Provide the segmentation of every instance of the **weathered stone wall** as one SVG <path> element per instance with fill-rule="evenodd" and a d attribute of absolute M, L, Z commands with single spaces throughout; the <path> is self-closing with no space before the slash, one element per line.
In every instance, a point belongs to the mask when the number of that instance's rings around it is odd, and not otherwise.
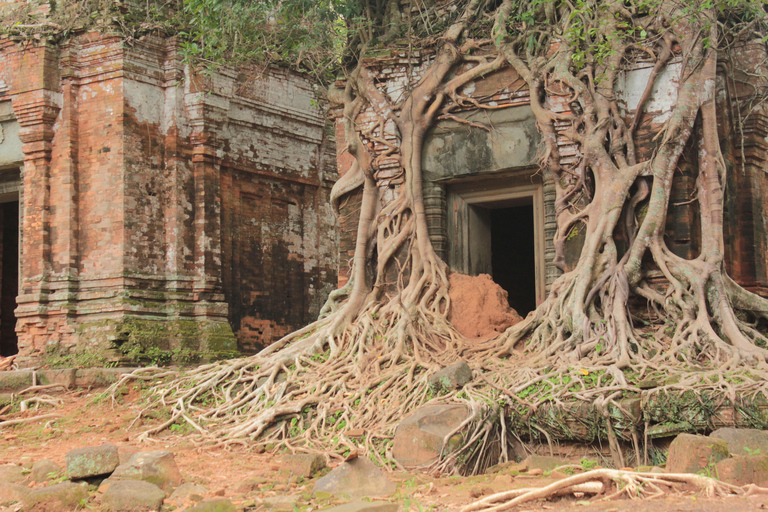
<path fill-rule="evenodd" d="M 284 71 L 223 70 L 210 77 L 197 76 L 180 62 L 176 40 L 150 36 L 126 45 L 120 38 L 93 33 L 76 37 L 58 46 L 26 47 L 0 41 L 0 117 L 10 101 L 22 144 L 22 270 L 17 312 L 20 359 L 30 361 L 52 346 L 104 349 L 112 340 L 136 357 L 151 349 L 190 354 L 233 350 L 253 351 L 315 318 L 328 291 L 336 286 L 338 257 L 334 216 L 328 205 L 329 190 L 336 176 L 331 153 L 332 141 L 308 80 Z"/>

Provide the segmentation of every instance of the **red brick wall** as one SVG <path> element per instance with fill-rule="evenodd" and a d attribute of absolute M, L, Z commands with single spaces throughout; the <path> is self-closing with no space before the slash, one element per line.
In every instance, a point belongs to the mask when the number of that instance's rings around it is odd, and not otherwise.
<path fill-rule="evenodd" d="M 100 341 L 128 339 L 125 318 L 149 318 L 156 322 L 186 320 L 233 329 L 241 349 L 251 352 L 310 321 L 317 314 L 327 292 L 336 286 L 338 253 L 334 218 L 327 200 L 336 174 L 331 153 L 332 139 L 324 130 L 325 119 L 316 104 L 310 83 L 301 76 L 276 70 L 262 74 L 221 71 L 209 79 L 191 75 L 177 56 L 174 40 L 150 36 L 127 47 L 116 37 L 88 33 L 54 47 L 26 48 L 0 41 L 0 100 L 11 97 L 23 140 L 22 288 L 17 309 L 20 359 L 32 362 L 50 343 L 82 347 L 101 331 Z"/>

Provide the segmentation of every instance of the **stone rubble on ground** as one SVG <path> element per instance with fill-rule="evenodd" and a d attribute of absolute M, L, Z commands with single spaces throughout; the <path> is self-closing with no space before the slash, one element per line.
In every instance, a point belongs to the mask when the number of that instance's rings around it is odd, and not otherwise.
<path fill-rule="evenodd" d="M 394 494 L 397 485 L 387 477 L 382 470 L 366 458 L 355 458 L 338 466 L 325 476 L 319 479 L 314 485 L 313 492 L 326 492 L 336 497 L 344 499 L 351 499 L 367 497 L 388 496 Z"/>
<path fill-rule="evenodd" d="M 317 454 L 293 454 L 283 456 L 281 462 L 281 472 L 288 474 L 288 476 L 295 476 L 305 478 L 310 478 L 318 472 L 323 470 L 326 466 L 325 458 L 321 455 Z"/>
<path fill-rule="evenodd" d="M 66 481 L 54 484 L 38 489 L 32 490 L 21 499 L 25 509 L 32 509 L 39 508 L 45 510 L 69 510 L 78 507 L 89 498 L 87 483 L 75 483 Z"/>
<path fill-rule="evenodd" d="M 668 473 L 695 473 L 711 471 L 716 463 L 730 456 L 728 446 L 725 441 L 705 436 L 686 434 L 679 434 L 672 442 L 669 448 L 666 469 Z"/>
<path fill-rule="evenodd" d="M 110 474 L 116 469 L 119 463 L 118 451 L 116 446 L 112 444 L 104 444 L 100 446 L 82 448 L 69 451 L 66 455 L 66 464 L 67 474 L 69 479 L 82 479 Z"/>
<path fill-rule="evenodd" d="M 57 479 L 63 470 L 58 465 L 51 461 L 46 459 L 35 462 L 31 467 L 29 477 L 32 482 L 36 482 L 38 483 Z"/>
<path fill-rule="evenodd" d="M 468 409 L 463 405 L 433 405 L 420 408 L 401 422 L 394 435 L 392 457 L 405 468 L 427 465 L 436 460 L 442 447 L 443 439 L 461 425 L 468 415 Z M 455 435 L 448 441 L 448 449 L 461 443 L 461 435 Z"/>
<path fill-rule="evenodd" d="M 101 497 L 101 503 L 104 508 L 113 512 L 147 512 L 160 509 L 166 496 L 165 492 L 155 485 L 141 480 L 113 480 Z"/>
<path fill-rule="evenodd" d="M 69 451 L 66 455 L 66 471 L 50 460 L 21 457 L 16 464 L 0 466 L 0 508 L 23 512 L 38 510 L 73 510 L 87 505 L 94 510 L 117 512 L 143 512 L 171 509 L 189 512 L 235 512 L 253 507 L 274 512 L 291 512 L 306 505 L 309 493 L 302 493 L 301 480 L 315 478 L 325 467 L 325 459 L 318 455 L 283 455 L 271 469 L 277 472 L 275 481 L 252 475 L 212 491 L 197 482 L 184 482 L 171 451 L 135 451 L 106 444 Z M 647 466 L 626 469 L 646 472 L 695 473 L 716 477 L 725 482 L 740 486 L 752 484 L 768 488 L 768 453 L 762 453 L 768 441 L 768 432 L 746 429 L 719 429 L 709 436 L 680 434 L 670 443 L 666 468 Z M 342 463 L 314 483 L 312 494 L 320 509 L 329 512 L 396 512 L 401 504 L 405 486 L 393 500 L 399 486 L 367 458 L 361 457 Z M 469 497 L 474 499 L 514 485 L 517 480 L 542 476 L 555 480 L 569 477 L 575 460 L 532 454 L 518 462 L 511 461 L 488 468 L 485 478 L 470 483 L 483 483 L 470 489 Z M 415 433 L 423 441 L 427 432 L 433 443 L 453 430 L 436 433 L 435 425 L 453 429 L 467 416 L 464 406 L 432 406 L 423 408 L 404 421 L 395 438 L 405 432 Z M 120 466 L 115 465 L 119 452 L 129 456 Z M 79 481 L 58 481 L 66 475 Z"/>
<path fill-rule="evenodd" d="M 169 493 L 181 484 L 183 480 L 171 451 L 158 451 L 138 452 L 134 453 L 125 464 L 118 466 L 110 476 L 110 480 L 141 480 L 155 485 Z"/>

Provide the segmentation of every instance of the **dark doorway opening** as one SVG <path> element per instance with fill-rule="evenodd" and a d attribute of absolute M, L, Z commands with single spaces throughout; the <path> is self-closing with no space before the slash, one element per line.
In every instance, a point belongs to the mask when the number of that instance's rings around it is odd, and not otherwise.
<path fill-rule="evenodd" d="M 0 203 L 0 226 L 2 226 L 0 244 L 0 355 L 5 356 L 15 355 L 18 351 L 17 335 L 15 331 L 16 321 L 14 312 L 18 293 L 19 239 L 19 201 Z"/>
<path fill-rule="evenodd" d="M 534 213 L 533 205 L 524 205 L 490 210 L 491 238 L 491 258 L 492 276 L 495 282 L 508 292 L 509 304 L 523 317 L 536 308 L 536 287 Z"/>

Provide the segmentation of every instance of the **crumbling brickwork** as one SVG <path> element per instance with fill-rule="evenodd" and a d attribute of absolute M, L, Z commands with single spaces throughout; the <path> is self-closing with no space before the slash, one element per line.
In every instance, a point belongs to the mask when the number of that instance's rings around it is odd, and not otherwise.
<path fill-rule="evenodd" d="M 148 347 L 198 354 L 234 350 L 252 352 L 313 319 L 337 280 L 338 253 L 334 217 L 327 199 L 336 177 L 331 138 L 309 81 L 297 74 L 276 70 L 222 70 L 210 76 L 198 76 L 180 61 L 175 39 L 152 36 L 127 44 L 118 37 L 92 33 L 78 36 L 58 45 L 26 46 L 0 41 L 0 103 L 10 100 L 23 146 L 21 169 L 21 284 L 16 312 L 20 360 L 30 364 L 50 347 L 107 347 L 130 346 L 136 355 Z"/>

